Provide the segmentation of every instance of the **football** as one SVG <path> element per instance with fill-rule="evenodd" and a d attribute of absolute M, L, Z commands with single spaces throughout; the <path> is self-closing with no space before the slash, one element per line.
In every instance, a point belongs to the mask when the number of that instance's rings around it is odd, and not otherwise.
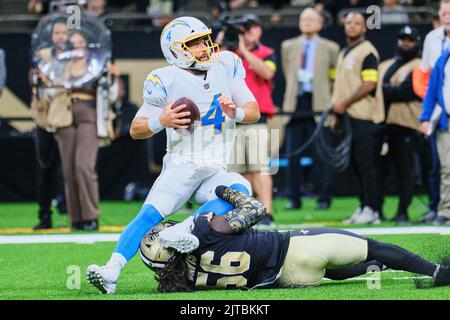
<path fill-rule="evenodd" d="M 182 112 L 189 111 L 190 115 L 181 119 L 185 119 L 187 118 L 191 119 L 191 121 L 188 125 L 188 129 L 175 129 L 179 134 L 184 135 L 188 135 L 192 133 L 198 125 L 200 120 L 200 112 L 196 104 L 190 99 L 186 97 L 182 97 L 177 100 L 176 100 L 172 106 L 172 110 L 173 109 L 180 105 L 185 104 L 186 104 L 186 106 L 182 111 Z"/>

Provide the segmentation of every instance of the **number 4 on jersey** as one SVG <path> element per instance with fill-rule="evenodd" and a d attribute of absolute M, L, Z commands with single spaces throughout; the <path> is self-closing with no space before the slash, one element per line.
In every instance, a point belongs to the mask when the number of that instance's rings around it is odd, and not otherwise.
<path fill-rule="evenodd" d="M 222 125 L 225 120 L 225 118 L 220 107 L 220 104 L 217 99 L 223 94 L 219 93 L 214 95 L 210 108 L 206 114 L 201 120 L 201 125 L 203 126 L 214 125 L 214 129 L 215 133 L 219 133 L 222 132 Z"/>

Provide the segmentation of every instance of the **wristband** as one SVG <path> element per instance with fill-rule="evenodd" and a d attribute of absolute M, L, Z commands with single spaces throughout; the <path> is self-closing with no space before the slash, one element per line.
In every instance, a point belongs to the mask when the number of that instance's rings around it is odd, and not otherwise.
<path fill-rule="evenodd" d="M 242 122 L 244 120 L 245 116 L 245 111 L 241 108 L 237 108 L 236 110 L 236 114 L 234 118 L 235 121 L 238 122 Z"/>
<path fill-rule="evenodd" d="M 155 118 L 149 118 L 148 121 L 148 127 L 152 133 L 156 134 L 157 133 L 164 129 L 164 128 L 161 124 L 158 117 L 153 117 Z"/>

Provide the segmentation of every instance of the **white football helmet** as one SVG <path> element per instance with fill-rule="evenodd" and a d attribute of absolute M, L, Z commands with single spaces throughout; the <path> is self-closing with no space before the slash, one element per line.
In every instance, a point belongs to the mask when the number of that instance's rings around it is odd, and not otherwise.
<path fill-rule="evenodd" d="M 162 51 L 168 63 L 186 69 L 194 69 L 202 71 L 206 71 L 210 68 L 211 63 L 218 59 L 219 46 L 211 41 L 211 30 L 203 22 L 196 18 L 192 17 L 180 17 L 168 23 L 164 28 L 161 34 L 160 42 Z M 204 45 L 199 48 L 191 48 L 186 44 L 197 39 L 202 39 Z M 205 51 L 207 59 L 200 60 L 196 57 L 196 53 Z"/>
<path fill-rule="evenodd" d="M 140 255 L 143 262 L 153 271 L 157 268 L 164 268 L 168 261 L 172 257 L 175 252 L 175 249 L 163 247 L 159 237 L 159 232 L 167 228 L 176 224 L 176 222 L 170 221 L 166 221 L 168 222 L 161 223 L 157 225 L 151 229 L 145 234 L 141 240 L 140 245 Z"/>

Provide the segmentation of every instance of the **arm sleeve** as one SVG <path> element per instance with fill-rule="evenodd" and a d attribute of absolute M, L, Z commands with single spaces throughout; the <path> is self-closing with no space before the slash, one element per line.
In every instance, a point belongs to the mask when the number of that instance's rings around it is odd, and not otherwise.
<path fill-rule="evenodd" d="M 362 65 L 361 74 L 361 78 L 363 82 L 377 82 L 378 80 L 378 62 L 374 54 L 370 53 L 364 60 Z"/>
<path fill-rule="evenodd" d="M 431 39 L 427 36 L 424 41 L 422 56 L 421 63 L 421 70 L 424 72 L 426 72 L 430 70 L 431 68 L 431 66 L 429 62 L 430 58 L 430 46 L 429 44 L 430 40 L 428 39 Z"/>
<path fill-rule="evenodd" d="M 254 96 L 248 87 L 245 81 L 245 80 L 242 79 L 238 81 L 234 81 L 232 85 L 232 99 L 238 108 L 241 108 L 246 104 L 250 102 L 255 102 L 256 100 Z"/>
<path fill-rule="evenodd" d="M 286 76 L 288 68 L 288 44 L 285 42 L 284 41 L 281 45 L 281 65 L 285 80 L 287 76 Z"/>
<path fill-rule="evenodd" d="M 429 121 L 433 112 L 435 106 L 438 100 L 438 86 L 439 70 L 435 67 L 432 72 L 430 77 L 429 82 L 428 88 L 423 102 L 423 110 L 420 119 L 419 117 L 420 122 Z"/>
<path fill-rule="evenodd" d="M 235 103 L 238 108 L 242 108 L 246 104 L 250 102 L 256 101 L 256 100 L 247 85 L 245 81 L 246 76 L 246 72 L 242 62 L 238 55 L 228 51 L 221 52 L 222 63 L 226 66 L 227 74 L 231 84 L 231 100 Z"/>
<path fill-rule="evenodd" d="M 238 55 L 234 54 L 233 55 L 233 68 L 231 77 L 231 81 L 235 82 L 236 81 L 244 80 L 246 77 L 246 73 L 242 60 Z"/>
<path fill-rule="evenodd" d="M 158 106 L 150 104 L 145 103 L 140 107 L 135 116 L 135 118 L 141 117 L 150 118 L 159 117 L 163 111 L 164 109 Z"/>
<path fill-rule="evenodd" d="M 266 213 L 266 210 L 263 204 L 257 200 L 243 193 L 224 186 L 218 186 L 215 191 L 217 196 L 227 201 L 235 207 L 235 209 L 231 210 L 224 216 L 228 223 L 235 233 L 241 232 L 246 230 L 257 224 L 263 218 Z"/>

